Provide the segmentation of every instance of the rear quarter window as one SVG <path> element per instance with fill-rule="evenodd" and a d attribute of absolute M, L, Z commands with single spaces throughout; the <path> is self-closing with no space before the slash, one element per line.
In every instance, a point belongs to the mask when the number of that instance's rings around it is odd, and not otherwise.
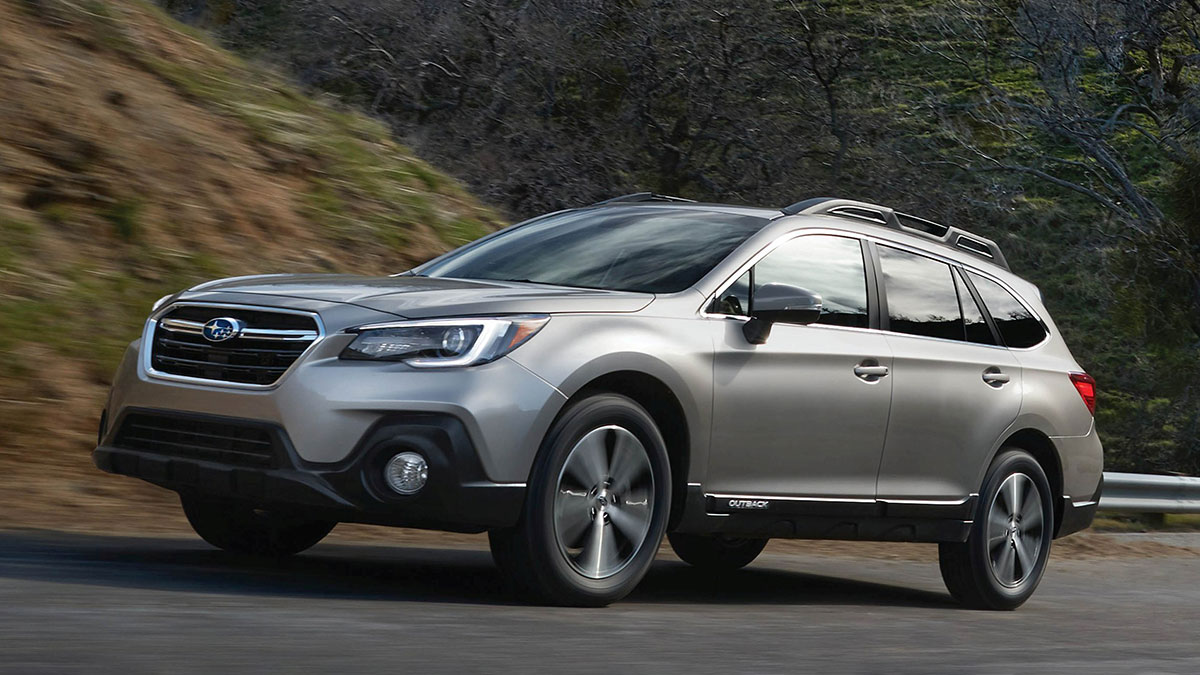
<path fill-rule="evenodd" d="M 1042 342 L 1047 335 L 1046 329 L 1040 320 L 1005 288 L 996 282 L 968 271 L 968 276 L 978 292 L 995 324 L 1005 344 L 1010 347 L 1019 348 L 1032 347 Z"/>
<path fill-rule="evenodd" d="M 983 312 L 961 277 L 961 268 L 958 274 L 954 275 L 956 289 L 962 311 L 967 341 L 979 344 L 992 345 L 997 344 Z"/>

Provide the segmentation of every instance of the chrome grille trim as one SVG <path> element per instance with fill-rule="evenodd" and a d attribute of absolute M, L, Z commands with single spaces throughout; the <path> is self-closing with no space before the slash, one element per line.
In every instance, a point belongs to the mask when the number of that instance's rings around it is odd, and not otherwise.
<path fill-rule="evenodd" d="M 241 332 L 240 337 L 249 339 L 295 341 L 315 340 L 319 335 L 318 331 L 274 329 L 257 329 L 248 327 Z M 168 331 L 202 335 L 205 324 L 199 322 L 177 319 L 164 319 L 159 322 L 160 327 Z"/>
<path fill-rule="evenodd" d="M 276 388 L 328 334 L 319 314 L 309 311 L 244 304 L 193 302 L 175 302 L 162 307 L 148 318 L 143 330 L 141 350 L 141 368 L 144 374 L 152 378 L 192 384 L 251 390 L 268 390 Z M 154 348 L 157 331 L 160 326 L 164 331 L 186 335 L 202 335 L 203 323 L 176 319 L 160 320 L 163 316 L 180 307 L 197 307 L 214 310 L 218 317 L 221 310 L 241 310 L 309 317 L 314 321 L 317 330 L 254 329 L 248 328 L 242 332 L 244 337 L 257 340 L 273 340 L 293 344 L 304 341 L 310 342 L 274 381 L 266 384 L 250 383 L 177 374 L 162 371 L 154 368 Z M 232 346 L 227 343 L 213 343 L 213 349 L 228 349 Z M 250 352 L 263 350 L 245 350 Z"/>

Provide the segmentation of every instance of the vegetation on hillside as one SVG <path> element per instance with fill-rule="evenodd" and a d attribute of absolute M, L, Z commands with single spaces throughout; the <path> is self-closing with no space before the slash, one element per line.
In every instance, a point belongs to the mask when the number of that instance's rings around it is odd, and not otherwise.
<path fill-rule="evenodd" d="M 90 467 L 89 455 L 106 389 L 126 344 L 136 337 L 154 299 L 206 279 L 239 274 L 287 271 L 397 272 L 497 227 L 499 220 L 453 181 L 392 140 L 388 128 L 331 100 L 305 97 L 285 78 L 214 47 L 200 33 L 175 22 L 156 7 L 134 0 L 0 0 L 0 295 L 0 521 L 31 522 L 48 504 L 100 498 L 109 488 Z M 64 494 L 61 487 L 85 470 L 93 479 Z"/>
<path fill-rule="evenodd" d="M 1078 359 L 1101 382 L 1098 421 L 1112 469 L 1200 471 L 1200 247 L 1200 8 L 1194 0 L 811 0 L 559 2 L 419 2 L 299 0 L 160 0 L 181 18 L 210 27 L 239 53 L 281 65 L 315 90 L 331 93 L 386 121 L 424 156 L 454 172 L 482 197 L 520 217 L 643 188 L 711 200 L 781 205 L 814 195 L 839 195 L 881 202 L 995 237 L 1018 272 L 1038 283 Z"/>

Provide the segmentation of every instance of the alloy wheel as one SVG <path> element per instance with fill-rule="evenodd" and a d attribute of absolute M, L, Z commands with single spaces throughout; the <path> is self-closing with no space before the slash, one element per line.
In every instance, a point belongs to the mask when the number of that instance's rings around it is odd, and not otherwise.
<path fill-rule="evenodd" d="M 554 505 L 554 531 L 560 552 L 576 572 L 590 579 L 603 579 L 619 573 L 641 550 L 651 526 L 654 503 L 654 477 L 645 445 L 630 431 L 618 425 L 606 425 L 588 432 L 577 442 L 568 455 L 558 476 Z"/>
<path fill-rule="evenodd" d="M 1023 473 L 1014 473 L 1005 479 L 993 499 L 988 513 L 987 528 L 987 548 L 992 572 L 999 583 L 1009 588 L 1016 588 L 1026 581 L 1036 568 L 1042 545 L 1044 522 L 1042 498 L 1034 481 Z"/>

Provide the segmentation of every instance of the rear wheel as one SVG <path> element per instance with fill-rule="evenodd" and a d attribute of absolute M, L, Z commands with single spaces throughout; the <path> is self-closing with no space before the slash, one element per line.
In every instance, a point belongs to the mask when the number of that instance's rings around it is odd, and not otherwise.
<path fill-rule="evenodd" d="M 597 394 L 572 405 L 552 427 L 536 460 L 521 521 L 515 528 L 488 533 L 494 559 L 525 596 L 538 601 L 565 605 L 604 606 L 630 593 L 648 569 L 661 542 L 670 507 L 671 479 L 665 444 L 652 418 L 633 400 L 614 394 Z"/>
<path fill-rule="evenodd" d="M 699 569 L 718 571 L 731 571 L 739 569 L 749 564 L 761 553 L 768 541 L 767 539 L 729 537 L 722 535 L 712 536 L 672 533 L 668 537 L 674 552 L 685 562 Z"/>
<path fill-rule="evenodd" d="M 940 568 L 947 587 L 953 597 L 969 607 L 1002 610 L 1016 609 L 1030 597 L 1040 582 L 1049 556 L 1054 520 L 1051 491 L 1045 473 L 1033 457 L 1023 450 L 1008 447 L 996 458 L 986 478 L 968 540 L 962 543 L 943 543 L 939 545 Z"/>
<path fill-rule="evenodd" d="M 332 530 L 336 523 L 309 519 L 285 514 L 257 509 L 246 505 L 202 499 L 181 495 L 181 502 L 186 516 L 196 533 L 208 543 L 218 548 L 235 553 L 274 557 L 285 557 L 304 551 L 318 543 Z"/>

